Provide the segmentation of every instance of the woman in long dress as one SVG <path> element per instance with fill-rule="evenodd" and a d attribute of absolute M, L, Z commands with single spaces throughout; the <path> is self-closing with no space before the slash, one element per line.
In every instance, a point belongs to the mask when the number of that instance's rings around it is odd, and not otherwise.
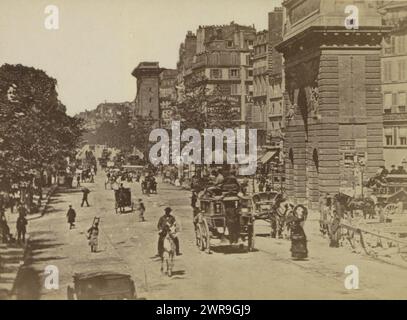
<path fill-rule="evenodd" d="M 302 205 L 297 205 L 293 210 L 293 215 L 288 217 L 288 221 L 287 222 L 290 228 L 291 248 L 291 254 L 292 258 L 297 260 L 306 259 L 308 256 L 307 243 L 307 239 L 303 227 L 305 221 L 307 217 L 307 209 Z"/>

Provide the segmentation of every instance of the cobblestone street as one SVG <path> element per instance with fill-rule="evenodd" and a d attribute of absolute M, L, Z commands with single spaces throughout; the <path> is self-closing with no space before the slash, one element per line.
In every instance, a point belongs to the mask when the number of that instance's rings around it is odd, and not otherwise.
<path fill-rule="evenodd" d="M 74 272 L 95 271 L 112 271 L 130 273 L 136 284 L 138 297 L 153 299 L 284 299 L 292 298 L 323 299 L 365 298 L 370 299 L 388 298 L 403 299 L 407 297 L 407 269 L 378 261 L 363 255 L 350 252 L 347 248 L 329 248 L 328 241 L 319 235 L 317 218 L 311 216 L 304 227 L 308 237 L 309 258 L 305 261 L 292 261 L 290 254 L 290 242 L 286 240 L 277 240 L 262 236 L 270 230 L 260 222 L 256 226 L 255 251 L 248 253 L 238 250 L 232 250 L 226 246 L 215 248 L 211 255 L 196 249 L 190 204 L 190 192 L 165 183 L 159 183 L 158 195 L 142 196 L 146 206 L 146 222 L 140 223 L 136 213 L 115 214 L 113 191 L 104 189 L 103 177 L 98 175 L 94 184 L 85 184 L 91 191 L 89 198 L 90 207 L 80 207 L 81 193 L 74 190 L 67 192 L 59 191 L 52 198 L 45 216 L 30 220 L 28 228 L 31 252 L 18 278 L 16 295 L 20 298 L 66 299 L 67 286 L 71 284 Z M 166 206 L 171 206 L 182 229 L 180 235 L 182 256 L 175 257 L 174 277 L 170 278 L 160 273 L 160 260 L 155 258 L 157 243 L 156 223 Z M 101 216 L 101 233 L 99 239 L 99 251 L 91 254 L 86 235 L 87 229 L 91 226 L 94 216 Z M 55 265 L 59 271 L 59 290 L 47 290 L 44 286 L 44 270 L 47 265 Z M 359 269 L 360 282 L 358 290 L 347 290 L 344 286 L 346 265 L 356 265 Z M 77 212 L 76 229 L 70 230 L 65 217 L 70 203 Z M 135 183 L 131 185 L 134 201 L 141 195 L 139 184 Z"/>

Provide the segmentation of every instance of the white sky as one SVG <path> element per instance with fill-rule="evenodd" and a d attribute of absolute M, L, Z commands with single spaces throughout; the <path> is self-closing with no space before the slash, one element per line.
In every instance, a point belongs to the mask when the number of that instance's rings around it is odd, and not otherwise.
<path fill-rule="evenodd" d="M 71 115 L 86 109 L 92 109 L 105 100 L 112 102 L 132 101 L 136 94 L 136 79 L 131 76 L 132 71 L 140 61 L 159 61 L 162 67 L 175 68 L 178 57 L 178 49 L 188 30 L 195 32 L 199 25 L 228 24 L 232 21 L 241 24 L 250 25 L 254 24 L 257 30 L 268 29 L 268 14 L 276 5 L 280 5 L 281 0 L 45 0 L 0 0 L 0 63 L 21 64 L 42 69 L 49 75 L 57 79 L 59 96 Z M 60 30 L 45 30 L 44 21 L 47 16 L 44 12 L 46 6 L 52 4 L 59 8 Z"/>

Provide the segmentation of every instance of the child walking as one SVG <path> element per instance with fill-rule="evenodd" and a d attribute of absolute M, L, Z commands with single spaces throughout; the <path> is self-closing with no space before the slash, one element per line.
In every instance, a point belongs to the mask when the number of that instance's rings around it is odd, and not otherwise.
<path fill-rule="evenodd" d="M 98 227 L 99 223 L 99 219 L 95 220 L 91 228 L 87 230 L 88 234 L 88 237 L 89 243 L 91 250 L 91 252 L 97 252 L 98 246 L 98 241 L 99 229 Z"/>
<path fill-rule="evenodd" d="M 144 204 L 142 200 L 143 199 L 139 199 L 138 207 L 137 209 L 139 212 L 139 220 L 140 222 L 144 222 L 145 221 L 144 214 L 146 209 Z"/>

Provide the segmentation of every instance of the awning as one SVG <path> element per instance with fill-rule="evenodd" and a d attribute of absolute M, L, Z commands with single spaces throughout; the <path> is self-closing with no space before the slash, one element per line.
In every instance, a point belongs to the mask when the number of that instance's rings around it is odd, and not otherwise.
<path fill-rule="evenodd" d="M 279 152 L 277 151 L 268 151 L 268 152 L 263 155 L 263 156 L 258 159 L 258 163 L 259 162 L 263 164 L 266 164 L 267 163 L 271 160 L 272 160 L 274 156 Z"/>

